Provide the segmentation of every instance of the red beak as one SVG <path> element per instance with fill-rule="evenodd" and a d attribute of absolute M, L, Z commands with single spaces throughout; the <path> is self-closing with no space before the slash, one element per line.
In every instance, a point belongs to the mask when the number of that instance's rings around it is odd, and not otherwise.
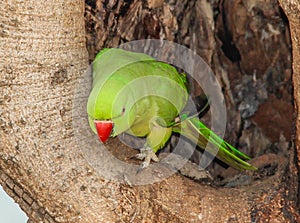
<path fill-rule="evenodd" d="M 111 133 L 113 126 L 113 122 L 111 121 L 98 121 L 96 120 L 94 121 L 95 125 L 100 141 L 104 143 L 105 142 L 106 142 L 109 137 L 111 134 Z"/>

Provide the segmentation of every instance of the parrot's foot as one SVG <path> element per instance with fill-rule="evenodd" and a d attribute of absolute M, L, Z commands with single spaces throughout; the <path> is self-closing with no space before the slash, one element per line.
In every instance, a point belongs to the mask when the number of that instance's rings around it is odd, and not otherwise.
<path fill-rule="evenodd" d="M 147 147 L 140 149 L 140 153 L 135 156 L 137 158 L 141 160 L 144 160 L 144 162 L 142 163 L 140 168 L 143 169 L 149 166 L 149 165 L 151 161 L 152 160 L 156 162 L 160 161 L 159 160 L 158 158 L 151 148 Z"/>

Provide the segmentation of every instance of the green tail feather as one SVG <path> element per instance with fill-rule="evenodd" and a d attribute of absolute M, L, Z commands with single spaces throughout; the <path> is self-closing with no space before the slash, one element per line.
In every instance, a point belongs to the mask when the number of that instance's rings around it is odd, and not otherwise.
<path fill-rule="evenodd" d="M 197 117 L 192 117 L 190 118 L 186 118 L 179 123 L 173 126 L 173 131 L 179 133 L 198 145 L 199 147 L 204 148 L 213 155 L 214 155 L 220 160 L 238 170 L 257 170 L 257 168 L 246 162 L 250 157 L 238 150 L 228 143 L 222 139 L 216 134 L 205 126 Z"/>

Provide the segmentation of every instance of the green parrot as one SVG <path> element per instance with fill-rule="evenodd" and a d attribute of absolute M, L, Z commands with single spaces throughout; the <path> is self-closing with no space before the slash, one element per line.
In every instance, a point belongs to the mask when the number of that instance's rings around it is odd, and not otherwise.
<path fill-rule="evenodd" d="M 103 143 L 110 137 L 114 137 L 124 132 L 139 137 L 146 137 L 146 142 L 144 147 L 140 149 L 140 153 L 136 157 L 144 161 L 141 168 L 147 167 L 151 161 L 159 161 L 155 153 L 166 145 L 173 132 L 181 134 L 202 148 L 214 155 L 220 160 L 238 170 L 256 170 L 256 168 L 247 162 L 250 158 L 226 142 L 208 128 L 199 120 L 197 116 L 190 116 L 186 113 L 182 114 L 188 99 L 187 79 L 185 74 L 180 73 L 172 66 L 166 63 L 157 61 L 152 57 L 146 54 L 133 52 L 115 48 L 106 48 L 98 53 L 93 63 L 93 78 L 92 89 L 87 102 L 87 111 L 90 127 L 98 136 Z"/>

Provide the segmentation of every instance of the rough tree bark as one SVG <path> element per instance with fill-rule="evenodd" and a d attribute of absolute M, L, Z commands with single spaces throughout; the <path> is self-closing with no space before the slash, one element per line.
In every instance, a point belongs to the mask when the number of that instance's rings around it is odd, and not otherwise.
<path fill-rule="evenodd" d="M 289 18 L 293 47 L 293 76 L 296 119 L 296 130 L 295 151 L 284 146 L 278 146 L 286 156 L 272 154 L 261 156 L 252 162 L 258 165 L 269 164 L 269 168 L 263 168 L 256 173 L 249 173 L 237 176 L 243 179 L 250 176 L 251 180 L 248 185 L 229 188 L 213 186 L 196 182 L 177 174 L 157 183 L 143 186 L 130 186 L 125 181 L 121 183 L 110 181 L 102 177 L 87 163 L 76 141 L 72 121 L 72 111 L 74 88 L 81 73 L 85 72 L 87 61 L 84 27 L 84 1 L 54 0 L 46 2 L 12 0 L 1 3 L 0 28 L 1 55 L 0 68 L 1 75 L 0 116 L 1 149 L 0 154 L 0 182 L 9 195 L 13 197 L 27 214 L 32 222 L 280 222 L 299 222 L 298 201 L 298 191 L 300 146 L 299 105 L 300 101 L 299 58 L 299 2 L 289 1 L 281 2 Z M 90 61 L 93 57 L 95 52 L 103 47 L 116 46 L 122 42 L 148 37 L 172 40 L 193 48 L 213 67 L 217 76 L 224 86 L 228 106 L 236 111 L 228 117 L 232 129 L 240 128 L 241 132 L 237 133 L 231 130 L 230 136 L 242 142 L 255 136 L 253 128 L 249 130 L 237 123 L 248 118 L 247 122 L 261 123 L 261 120 L 248 115 L 234 120 L 234 116 L 245 111 L 240 102 L 235 101 L 235 91 L 240 90 L 232 88 L 233 79 L 253 74 L 254 65 L 247 66 L 247 50 L 242 43 L 245 33 L 239 25 L 240 18 L 248 18 L 272 17 L 272 13 L 264 8 L 268 1 L 252 1 L 250 5 L 241 1 L 182 1 L 162 1 L 158 0 L 138 1 L 87 1 L 87 30 L 96 32 L 87 36 Z M 266 63 L 256 77 L 261 80 L 272 61 L 284 57 L 275 55 L 268 56 L 262 50 L 260 59 Z M 285 33 L 278 34 L 272 23 L 267 23 L 269 32 L 263 34 L 275 42 L 284 38 Z M 257 26 L 264 25 L 256 21 L 251 23 L 253 42 L 260 38 L 256 30 Z M 279 144 L 280 131 L 272 142 L 272 136 L 262 146 Z M 126 147 L 113 141 L 112 147 L 129 151 Z M 282 100 L 275 95 L 272 100 L 265 100 L 271 105 Z M 216 176 L 220 175 L 219 167 L 212 169 Z M 234 12 L 241 12 L 242 17 L 233 18 Z M 250 13 L 262 8 L 257 17 Z M 251 150 L 252 155 L 259 156 L 260 151 Z M 263 105 L 261 98 L 254 113 Z M 224 171 L 223 179 L 230 175 L 230 171 Z M 233 55 L 227 55 L 233 48 L 237 49 Z M 213 14 L 216 10 L 220 12 L 221 17 Z M 225 10 L 234 10 L 226 16 Z M 275 67 L 283 67 L 282 63 L 277 63 Z M 281 80 L 285 88 L 288 81 Z M 218 47 L 223 48 L 222 52 L 218 51 Z M 288 95 L 285 91 L 281 91 L 283 95 Z M 233 109 L 237 105 L 241 110 Z M 286 133 L 285 140 L 290 136 Z M 225 23 L 227 28 L 222 29 Z"/>
<path fill-rule="evenodd" d="M 300 1 L 283 1 L 279 1 L 281 5 L 288 17 L 291 33 L 291 37 L 293 45 L 292 47 L 293 57 L 293 75 L 294 97 L 294 109 L 296 114 L 295 127 L 295 146 L 297 157 L 296 155 L 295 159 L 298 164 L 298 167 L 300 167 L 300 74 L 300 65 L 298 61 L 300 60 L 300 39 L 299 41 L 300 33 Z"/>
<path fill-rule="evenodd" d="M 1 95 L 0 99 L 1 107 L 1 153 L 0 158 L 1 183 L 6 191 L 15 199 L 33 222 L 78 222 L 82 219 L 87 222 L 104 222 L 114 215 L 110 213 L 111 208 L 107 206 L 103 196 L 98 197 L 96 202 L 91 201 L 101 192 L 98 186 L 83 190 L 81 186 L 95 184 L 98 179 L 93 177 L 93 172 L 89 166 L 85 164 L 83 159 L 73 140 L 71 113 L 72 101 L 72 87 L 75 83 L 77 77 L 86 69 L 87 59 L 83 16 L 84 12 L 84 1 L 62 1 L 58 0 L 49 2 L 35 1 L 5 1 L 1 3 L 1 52 Z M 97 210 L 101 210 L 102 215 L 97 215 Z M 98 185 L 107 184 L 103 182 Z"/>

